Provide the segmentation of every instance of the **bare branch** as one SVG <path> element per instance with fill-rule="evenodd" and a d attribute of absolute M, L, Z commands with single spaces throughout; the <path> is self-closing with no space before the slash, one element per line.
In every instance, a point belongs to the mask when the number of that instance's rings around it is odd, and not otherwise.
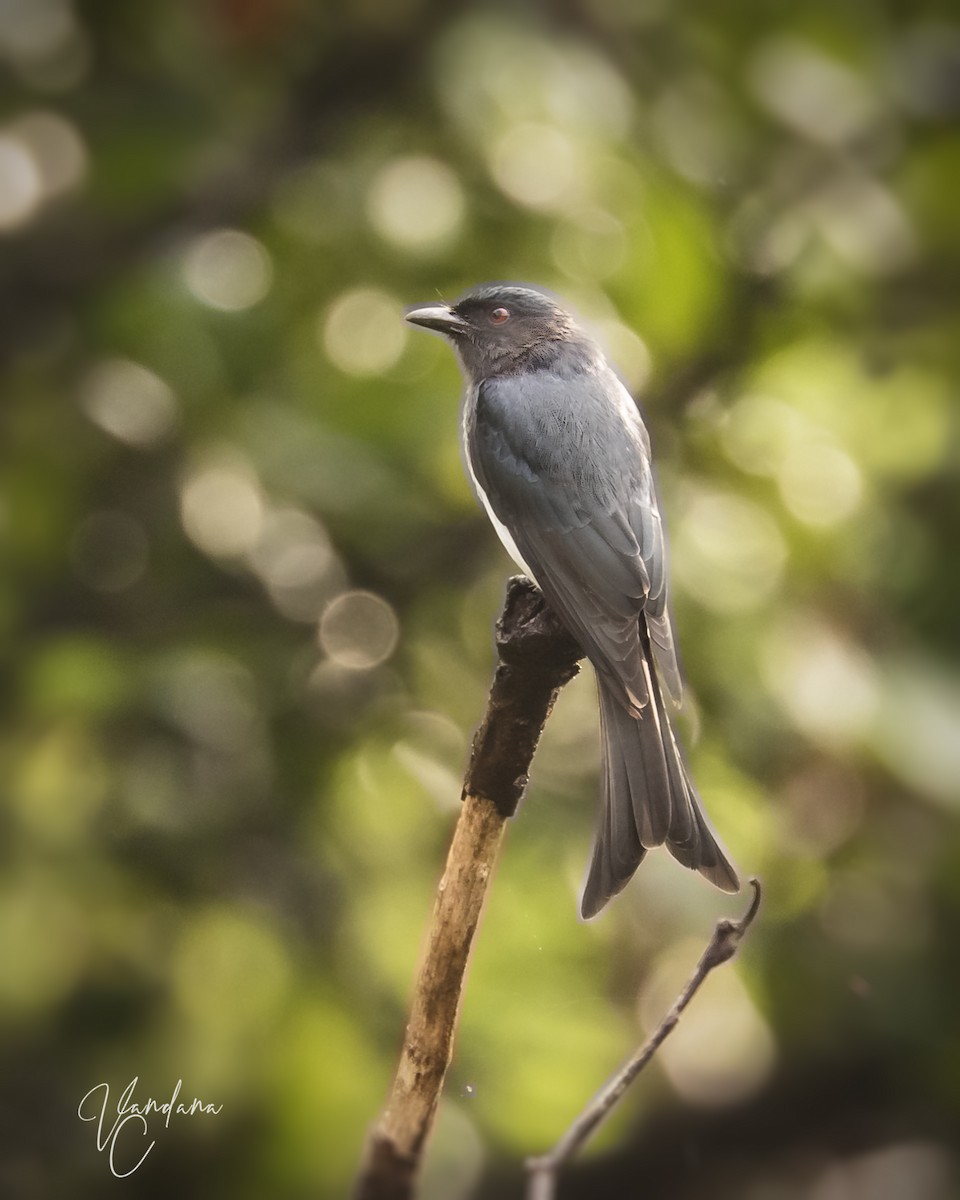
<path fill-rule="evenodd" d="M 464 788 L 463 803 L 437 895 L 423 959 L 417 979 L 398 1068 L 382 1115 L 372 1134 L 355 1192 L 359 1200 L 407 1200 L 415 1194 L 417 1172 L 432 1125 L 452 1050 L 467 963 L 508 816 L 513 815 L 525 789 L 530 762 L 559 689 L 576 674 L 581 651 L 546 605 L 539 591 L 525 578 L 515 577 L 509 581 L 504 610 L 497 627 L 498 666 L 483 722 L 476 735 Z"/>
<path fill-rule="evenodd" d="M 757 914 L 761 900 L 761 887 L 758 879 L 752 878 L 753 897 L 747 913 L 738 921 L 723 919 L 717 922 L 711 939 L 690 978 L 654 1033 L 598 1092 L 552 1149 L 545 1155 L 528 1160 L 529 1183 L 526 1200 L 553 1200 L 560 1171 L 611 1113 L 632 1082 L 654 1056 L 658 1048 L 677 1025 L 681 1015 L 712 970 L 732 958 Z"/>

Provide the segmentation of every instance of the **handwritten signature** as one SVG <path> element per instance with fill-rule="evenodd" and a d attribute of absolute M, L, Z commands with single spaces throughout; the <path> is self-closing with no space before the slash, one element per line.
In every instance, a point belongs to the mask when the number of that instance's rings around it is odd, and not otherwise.
<path fill-rule="evenodd" d="M 151 1140 L 134 1165 L 125 1170 L 120 1169 L 117 1161 L 128 1162 L 139 1152 L 140 1142 L 131 1150 L 130 1135 L 139 1132 L 144 1139 L 150 1136 L 150 1127 L 146 1119 L 152 1115 L 162 1116 L 165 1129 L 169 1127 L 172 1116 L 221 1113 L 222 1105 L 203 1102 L 196 1097 L 188 1104 L 178 1101 L 182 1088 L 182 1080 L 178 1079 L 169 1100 L 159 1103 L 151 1097 L 141 1104 L 134 1100 L 134 1092 L 140 1077 L 135 1076 L 121 1094 L 116 1107 L 116 1115 L 108 1126 L 112 1114 L 108 1115 L 110 1091 L 108 1082 L 100 1083 L 91 1088 L 81 1100 L 77 1109 L 79 1118 L 86 1122 L 97 1121 L 97 1150 L 106 1153 L 110 1171 L 116 1178 L 125 1178 L 133 1174 L 143 1163 L 155 1145 L 156 1139 Z M 122 1133 L 124 1144 L 118 1155 L 118 1144 Z"/>

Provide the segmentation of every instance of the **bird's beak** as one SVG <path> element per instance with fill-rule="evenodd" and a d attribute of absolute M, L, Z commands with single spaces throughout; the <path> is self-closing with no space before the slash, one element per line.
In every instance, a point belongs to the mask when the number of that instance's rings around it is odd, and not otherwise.
<path fill-rule="evenodd" d="M 436 331 L 449 336 L 458 333 L 466 328 L 466 322 L 446 304 L 414 308 L 405 313 L 406 321 L 424 328 Z"/>

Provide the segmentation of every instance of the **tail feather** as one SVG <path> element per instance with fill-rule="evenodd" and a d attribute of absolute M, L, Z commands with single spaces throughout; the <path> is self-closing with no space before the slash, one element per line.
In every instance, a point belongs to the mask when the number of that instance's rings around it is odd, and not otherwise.
<path fill-rule="evenodd" d="M 618 703 L 617 696 L 600 687 L 601 707 L 613 705 L 607 727 L 614 732 L 615 744 L 607 743 L 612 752 L 618 750 L 622 761 L 637 831 L 642 845 L 646 848 L 660 845 L 667 839 L 673 820 L 673 789 L 671 785 L 669 761 L 660 721 L 660 715 L 654 703 L 648 703 L 644 708 L 639 722 Z M 644 659 L 642 665 L 648 694 L 652 699 L 657 689 L 648 662 Z M 657 803 L 648 803 L 648 797 L 658 797 Z"/>
<path fill-rule="evenodd" d="M 602 809 L 598 839 L 604 846 L 602 868 L 606 881 L 620 880 L 624 882 L 614 884 L 614 890 L 618 890 L 632 876 L 645 854 L 632 808 L 624 805 L 605 805 Z M 625 758 L 620 752 L 604 756 L 603 771 L 603 790 L 605 795 L 629 795 L 630 787 Z M 619 749 L 617 730 L 608 723 L 607 716 L 601 706 L 601 736 L 612 738 Z"/>
<path fill-rule="evenodd" d="M 630 880 L 648 848 L 662 843 L 681 864 L 698 871 L 722 891 L 738 892 L 740 883 L 706 818 L 673 733 L 659 687 L 646 664 L 651 700 L 638 717 L 632 714 L 610 684 L 599 675 L 603 777 L 601 817 L 581 902 L 581 914 L 585 920 L 595 915 Z"/>

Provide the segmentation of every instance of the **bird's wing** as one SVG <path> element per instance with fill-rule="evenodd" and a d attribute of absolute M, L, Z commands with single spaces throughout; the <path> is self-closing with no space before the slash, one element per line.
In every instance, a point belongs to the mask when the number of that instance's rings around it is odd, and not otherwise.
<path fill-rule="evenodd" d="M 629 707 L 638 712 L 650 701 L 637 618 L 644 613 L 660 678 L 671 695 L 679 699 L 680 683 L 666 598 L 664 538 L 652 477 L 647 436 L 632 400 L 612 373 L 589 372 L 571 378 L 540 372 L 519 377 L 503 377 L 481 382 L 465 419 L 465 443 L 472 472 L 490 510 L 508 531 L 542 591 L 598 669 L 615 684 Z"/>

